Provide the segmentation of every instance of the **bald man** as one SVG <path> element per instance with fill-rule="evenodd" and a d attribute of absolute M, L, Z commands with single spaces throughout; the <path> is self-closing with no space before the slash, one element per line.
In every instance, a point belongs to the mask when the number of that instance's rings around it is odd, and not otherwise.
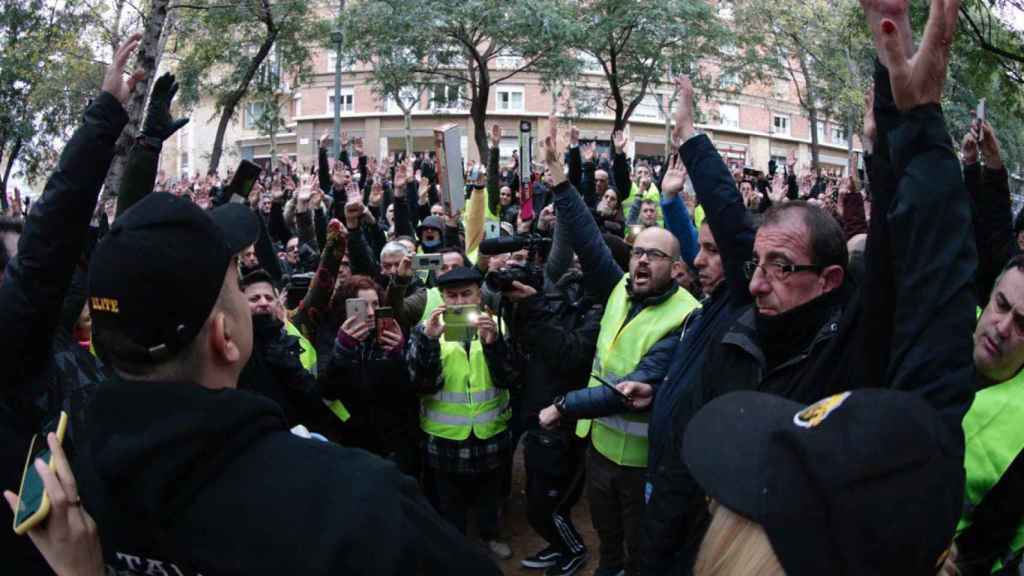
<path fill-rule="evenodd" d="M 573 420 L 579 420 L 575 436 L 589 438 L 587 456 L 587 489 L 593 522 L 600 539 L 600 561 L 596 574 L 636 573 L 639 556 L 639 529 L 644 503 L 644 484 L 648 453 L 647 419 L 653 391 L 666 375 L 670 357 L 685 318 L 700 305 L 688 292 L 680 289 L 673 279 L 683 272 L 680 246 L 674 235 L 664 228 L 647 228 L 636 237 L 631 252 L 628 274 L 617 265 L 581 197 L 563 175 L 558 145 L 545 148 L 547 166 L 551 169 L 558 227 L 571 231 L 571 242 L 587 280 L 588 295 L 597 303 L 605 304 L 589 386 L 558 398 L 538 415 L 542 427 L 553 432 L 570 430 Z M 547 141 L 557 141 L 556 132 Z"/>

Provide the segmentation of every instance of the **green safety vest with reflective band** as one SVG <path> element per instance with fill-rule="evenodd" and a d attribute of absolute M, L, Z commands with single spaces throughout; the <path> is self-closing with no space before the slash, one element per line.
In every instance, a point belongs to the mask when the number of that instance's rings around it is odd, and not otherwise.
<path fill-rule="evenodd" d="M 1024 419 L 1024 371 L 1010 380 L 978 391 L 971 406 L 962 423 L 965 439 L 965 449 L 964 466 L 966 471 L 965 492 L 965 510 L 957 529 L 958 533 L 970 526 L 972 512 L 990 490 L 1000 479 L 1020 452 L 1024 449 L 1024 427 L 1020 426 Z M 1024 548 L 1024 525 L 1020 525 L 1012 540 L 1010 552 L 1016 552 Z M 994 568 L 1001 568 L 1001 561 Z"/>
<path fill-rule="evenodd" d="M 426 297 L 426 302 L 424 310 L 419 323 L 426 323 L 434 310 L 444 302 L 439 289 L 435 287 L 427 288 Z"/>
<path fill-rule="evenodd" d="M 442 336 L 440 343 L 444 386 L 438 393 L 421 397 L 421 427 L 424 432 L 442 438 L 459 441 L 467 439 L 471 432 L 479 439 L 486 440 L 504 431 L 511 416 L 508 391 L 494 387 L 486 362 L 481 342 L 477 339 L 471 342 L 468 356 L 464 344 L 456 342 L 446 342 Z"/>
<path fill-rule="evenodd" d="M 646 307 L 625 324 L 631 303 L 626 290 L 628 279 L 627 275 L 616 287 L 609 298 L 602 318 L 593 371 L 614 385 L 634 370 L 648 350 L 669 333 L 680 326 L 687 315 L 699 306 L 698 301 L 681 288 L 670 298 L 658 305 Z M 590 420 L 580 420 L 575 433 L 581 438 L 590 433 L 594 449 L 620 466 L 646 467 L 648 455 L 648 414 L 627 413 Z M 590 378 L 589 387 L 602 386 L 596 379 Z"/>

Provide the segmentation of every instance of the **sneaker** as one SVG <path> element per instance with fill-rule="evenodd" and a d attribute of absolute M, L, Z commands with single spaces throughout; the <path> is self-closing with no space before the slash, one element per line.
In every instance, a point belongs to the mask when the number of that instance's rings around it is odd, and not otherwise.
<path fill-rule="evenodd" d="M 549 546 L 533 555 L 521 560 L 521 565 L 526 568 L 535 569 L 542 569 L 554 566 L 562 559 L 562 553 L 552 546 Z"/>
<path fill-rule="evenodd" d="M 593 576 L 625 576 L 625 572 L 624 568 L 619 567 L 615 568 L 604 567 L 602 566 L 597 569 L 593 574 Z"/>
<path fill-rule="evenodd" d="M 509 560 L 512 556 L 512 552 L 510 546 L 506 543 L 495 540 L 491 540 L 486 543 L 488 548 L 493 555 L 502 560 Z"/>
<path fill-rule="evenodd" d="M 577 555 L 563 555 L 560 561 L 556 564 L 550 567 L 544 572 L 544 576 L 572 576 L 582 569 L 587 560 L 587 554 L 585 551 Z"/>

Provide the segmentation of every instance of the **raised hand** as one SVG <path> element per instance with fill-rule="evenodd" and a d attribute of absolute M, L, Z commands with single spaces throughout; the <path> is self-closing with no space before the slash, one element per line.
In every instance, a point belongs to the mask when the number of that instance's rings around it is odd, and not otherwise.
<path fill-rule="evenodd" d="M 579 146 L 579 139 L 580 133 L 577 127 L 571 126 L 569 132 L 569 146 Z"/>
<path fill-rule="evenodd" d="M 589 162 L 593 162 L 595 157 L 596 146 L 596 142 L 591 142 L 584 144 L 580 147 L 582 159 L 583 163 Z"/>
<path fill-rule="evenodd" d="M 1003 168 L 1003 162 L 1001 158 L 1001 147 L 993 129 L 987 121 L 980 124 L 981 130 L 981 134 L 980 143 L 981 153 L 985 161 L 986 168 L 998 170 Z"/>
<path fill-rule="evenodd" d="M 677 148 L 694 134 L 694 126 L 693 103 L 694 92 L 691 80 L 687 75 L 683 75 L 676 78 L 676 86 L 679 93 L 679 102 L 677 108 L 672 136 L 673 143 Z"/>
<path fill-rule="evenodd" d="M 398 194 L 404 187 L 408 179 L 408 162 L 399 163 L 396 168 L 393 186 L 395 193 Z"/>
<path fill-rule="evenodd" d="M 318 140 L 318 149 L 326 149 L 326 145 L 329 137 L 329 132 L 326 130 Z"/>
<path fill-rule="evenodd" d="M 617 130 L 613 133 L 612 138 L 616 154 L 620 154 L 624 153 L 629 141 L 628 137 L 620 130 Z"/>
<path fill-rule="evenodd" d="M 364 149 L 363 142 L 362 138 L 356 138 L 354 142 L 354 150 L 358 158 L 364 155 Z"/>
<path fill-rule="evenodd" d="M 947 68 L 958 16 L 960 0 L 932 0 L 928 20 L 920 47 L 914 53 L 907 12 L 908 0 L 861 0 L 873 32 L 880 57 L 888 68 L 893 95 L 897 108 L 902 111 L 908 111 L 916 107 L 940 102 L 947 73 Z M 873 22 L 877 19 L 878 23 L 877 29 Z"/>
<path fill-rule="evenodd" d="M 178 130 L 189 122 L 189 118 L 173 119 L 170 109 L 171 103 L 179 88 L 174 75 L 165 72 L 154 84 L 147 107 L 146 117 L 141 131 L 145 136 L 152 137 L 165 141 Z"/>
<path fill-rule="evenodd" d="M 554 187 L 565 181 L 566 177 L 564 172 L 562 158 L 562 147 L 559 141 L 559 123 L 556 117 L 553 115 L 549 117 L 548 127 L 549 125 L 548 134 L 544 139 L 542 149 L 543 149 L 545 162 L 549 170 L 551 181 L 551 186 Z"/>
<path fill-rule="evenodd" d="M 482 313 L 477 317 L 476 326 L 481 342 L 486 345 L 493 344 L 497 338 L 497 326 L 494 320 L 487 313 Z"/>
<path fill-rule="evenodd" d="M 662 180 L 661 189 L 661 193 L 665 199 L 670 199 L 674 198 L 684 189 L 686 177 L 686 170 L 684 165 L 678 154 L 674 154 L 670 159 Z"/>
<path fill-rule="evenodd" d="M 123 105 L 127 103 L 136 84 L 146 76 L 143 70 L 135 70 L 126 80 L 123 76 L 123 71 L 130 57 L 139 45 L 142 35 L 137 33 L 130 36 L 116 51 L 112 60 L 106 71 L 102 84 L 102 90 L 109 93 Z"/>
<path fill-rule="evenodd" d="M 445 309 L 445 305 L 441 304 L 431 313 L 424 327 L 424 333 L 429 339 L 436 340 L 443 334 L 444 328 L 442 320 Z"/>

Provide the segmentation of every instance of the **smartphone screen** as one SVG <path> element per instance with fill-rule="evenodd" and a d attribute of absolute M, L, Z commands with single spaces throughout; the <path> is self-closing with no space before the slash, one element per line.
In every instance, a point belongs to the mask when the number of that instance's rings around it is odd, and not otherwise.
<path fill-rule="evenodd" d="M 63 440 L 68 418 L 67 413 L 62 412 L 58 421 L 52 422 L 44 428 L 43 433 L 33 436 L 30 447 L 19 491 L 19 501 L 14 520 L 14 529 L 16 533 L 23 534 L 43 520 L 49 512 L 49 502 L 46 496 L 43 482 L 34 465 L 35 459 L 41 459 L 52 467 L 51 454 L 46 437 L 49 432 L 56 432 L 59 441 Z"/>
<path fill-rule="evenodd" d="M 461 341 L 467 341 L 475 339 L 477 335 L 476 321 L 481 311 L 478 305 L 466 305 L 464 306 L 453 306 L 446 309 L 443 316 L 445 326 L 444 333 L 445 339 L 450 342 Z"/>
<path fill-rule="evenodd" d="M 382 333 L 387 330 L 394 331 L 397 326 L 394 316 L 393 309 L 389 307 L 378 307 L 375 313 L 376 335 L 378 343 L 382 343 L 381 338 Z"/>
<path fill-rule="evenodd" d="M 485 239 L 492 239 L 500 237 L 501 231 L 501 226 L 499 222 L 489 221 L 484 223 Z"/>

